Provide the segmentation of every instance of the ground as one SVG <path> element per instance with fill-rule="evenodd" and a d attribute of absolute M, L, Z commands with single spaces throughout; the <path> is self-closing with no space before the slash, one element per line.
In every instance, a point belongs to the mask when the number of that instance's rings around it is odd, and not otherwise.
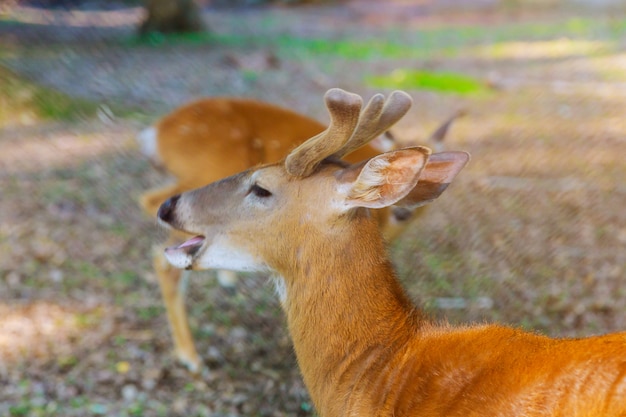
<path fill-rule="evenodd" d="M 256 97 L 326 120 L 321 95 L 335 85 L 365 95 L 405 88 L 415 100 L 415 107 L 393 132 L 402 140 L 423 139 L 439 122 L 461 108 L 467 113 L 452 129 L 446 147 L 470 152 L 473 160 L 447 192 L 390 247 L 391 256 L 412 298 L 435 318 L 456 323 L 496 321 L 556 336 L 582 336 L 626 329 L 626 164 L 624 158 L 626 147 L 626 10 L 617 2 L 431 1 L 378 2 L 362 1 L 299 7 L 206 10 L 211 35 L 137 40 L 133 33 L 142 11 L 129 7 L 88 8 L 70 12 L 21 6 L 0 6 L 0 388 L 0 415 L 19 416 L 294 416 L 315 414 L 299 375 L 280 309 L 265 276 L 243 275 L 234 294 L 219 287 L 211 273 L 199 274 L 192 279 L 188 307 L 197 344 L 208 370 L 195 378 L 173 360 L 164 311 L 150 263 L 152 246 L 166 235 L 137 208 L 140 192 L 167 180 L 140 157 L 133 138 L 137 132 L 173 108 L 199 96 L 230 95 Z"/>

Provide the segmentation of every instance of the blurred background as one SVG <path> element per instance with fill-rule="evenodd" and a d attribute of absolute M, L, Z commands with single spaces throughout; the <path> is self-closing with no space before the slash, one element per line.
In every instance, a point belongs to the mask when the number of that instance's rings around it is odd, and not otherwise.
<path fill-rule="evenodd" d="M 213 273 L 193 274 L 187 303 L 194 337 L 208 370 L 195 378 L 173 358 L 165 313 L 151 263 L 153 246 L 167 236 L 137 205 L 139 194 L 166 181 L 139 153 L 134 135 L 173 109 L 196 98 L 219 95 L 253 97 L 287 107 L 327 122 L 322 96 L 329 87 L 341 87 L 366 97 L 400 88 L 410 93 L 416 105 L 392 131 L 398 141 L 425 141 L 431 131 L 456 111 L 465 112 L 447 134 L 446 149 L 470 151 L 473 159 L 449 189 L 391 245 L 390 252 L 402 280 L 415 301 L 437 319 L 457 323 L 495 321 L 555 336 L 582 336 L 626 329 L 626 4 L 617 0 L 499 0 L 179 1 L 186 12 L 173 17 L 164 12 L 175 0 L 4 0 L 0 5 L 0 416 L 307 416 L 315 414 L 299 374 L 278 303 L 266 276 L 242 275 L 234 292 L 218 286 Z"/>

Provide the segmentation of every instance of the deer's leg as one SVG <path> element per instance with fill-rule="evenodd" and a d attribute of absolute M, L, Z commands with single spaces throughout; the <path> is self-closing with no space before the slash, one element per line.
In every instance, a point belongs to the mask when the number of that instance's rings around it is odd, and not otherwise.
<path fill-rule="evenodd" d="M 154 265 L 163 299 L 165 304 L 168 319 L 174 343 L 176 356 L 191 372 L 196 373 L 200 372 L 202 365 L 202 361 L 196 350 L 189 325 L 184 301 L 186 286 L 186 282 L 190 271 L 181 271 L 170 266 L 164 258 L 162 249 L 160 248 L 154 255 Z"/>

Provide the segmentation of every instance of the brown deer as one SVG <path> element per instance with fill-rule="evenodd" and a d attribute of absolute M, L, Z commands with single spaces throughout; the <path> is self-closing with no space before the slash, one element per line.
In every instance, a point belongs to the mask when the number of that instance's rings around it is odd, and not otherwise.
<path fill-rule="evenodd" d="M 163 118 L 154 126 L 144 130 L 138 136 L 142 152 L 159 168 L 171 174 L 175 179 L 174 183 L 144 193 L 140 199 L 141 206 L 148 215 L 154 217 L 159 206 L 169 197 L 207 184 L 259 164 L 276 162 L 306 139 L 323 131 L 326 127 L 317 121 L 289 110 L 261 101 L 228 97 L 218 97 L 198 100 L 177 109 Z M 184 290 L 188 274 L 173 268 L 164 260 L 162 250 L 165 246 L 184 241 L 188 236 L 175 232 L 170 235 L 167 245 L 157 248 L 154 254 L 154 266 L 166 308 L 174 341 L 176 356 L 194 372 L 199 370 L 202 362 L 194 346 L 184 304 Z M 396 207 L 392 209 L 385 208 L 376 214 L 387 239 L 391 240 L 399 234 L 412 218 L 416 218 L 418 209 Z M 369 144 L 354 151 L 347 159 L 354 162 L 369 158 L 395 146 L 396 141 L 389 135 L 378 137 L 374 146 Z M 441 147 L 449 127 L 460 113 L 456 113 L 435 130 L 427 140 L 431 145 Z M 226 270 L 217 270 L 218 280 L 223 287 L 233 288 L 236 281 L 236 273 Z"/>
<path fill-rule="evenodd" d="M 242 271 L 272 271 L 302 374 L 317 411 L 321 417 L 348 416 L 532 416 L 626 416 L 626 333 L 578 339 L 555 339 L 493 324 L 455 327 L 433 322 L 409 300 L 388 259 L 383 237 L 369 210 L 397 204 L 425 204 L 438 196 L 468 161 L 469 155 L 462 152 L 431 153 L 427 147 L 413 147 L 384 153 L 361 163 L 348 164 L 338 158 L 372 139 L 393 124 L 411 102 L 409 96 L 397 91 L 386 100 L 377 94 L 361 113 L 361 97 L 334 88 L 326 94 L 326 104 L 334 119 L 329 128 L 292 151 L 283 161 L 256 167 L 198 189 L 171 198 L 157 211 L 160 221 L 177 230 L 196 235 L 185 243 L 165 249 L 165 256 L 174 267 L 188 269 L 227 268 Z"/>

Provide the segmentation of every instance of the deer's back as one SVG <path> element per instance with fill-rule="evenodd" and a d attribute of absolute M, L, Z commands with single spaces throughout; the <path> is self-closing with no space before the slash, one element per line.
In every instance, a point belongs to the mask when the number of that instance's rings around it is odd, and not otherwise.
<path fill-rule="evenodd" d="M 398 353 L 390 362 L 377 364 L 372 371 L 378 374 L 369 387 L 364 387 L 363 393 L 369 392 L 372 402 L 365 396 L 359 399 L 358 388 L 350 404 L 365 415 L 414 416 L 469 416 L 478 415 L 503 416 L 626 416 L 626 333 L 580 339 L 553 339 L 500 326 L 485 326 L 460 330 L 432 329 Z M 368 414 L 365 410 L 378 410 L 373 414 Z"/>
<path fill-rule="evenodd" d="M 276 162 L 298 144 L 326 128 L 321 123 L 285 109 L 251 100 L 211 98 L 193 102 L 164 117 L 157 125 L 157 146 L 159 155 L 165 169 L 191 188 L 198 187 L 241 171 L 258 164 Z"/>

